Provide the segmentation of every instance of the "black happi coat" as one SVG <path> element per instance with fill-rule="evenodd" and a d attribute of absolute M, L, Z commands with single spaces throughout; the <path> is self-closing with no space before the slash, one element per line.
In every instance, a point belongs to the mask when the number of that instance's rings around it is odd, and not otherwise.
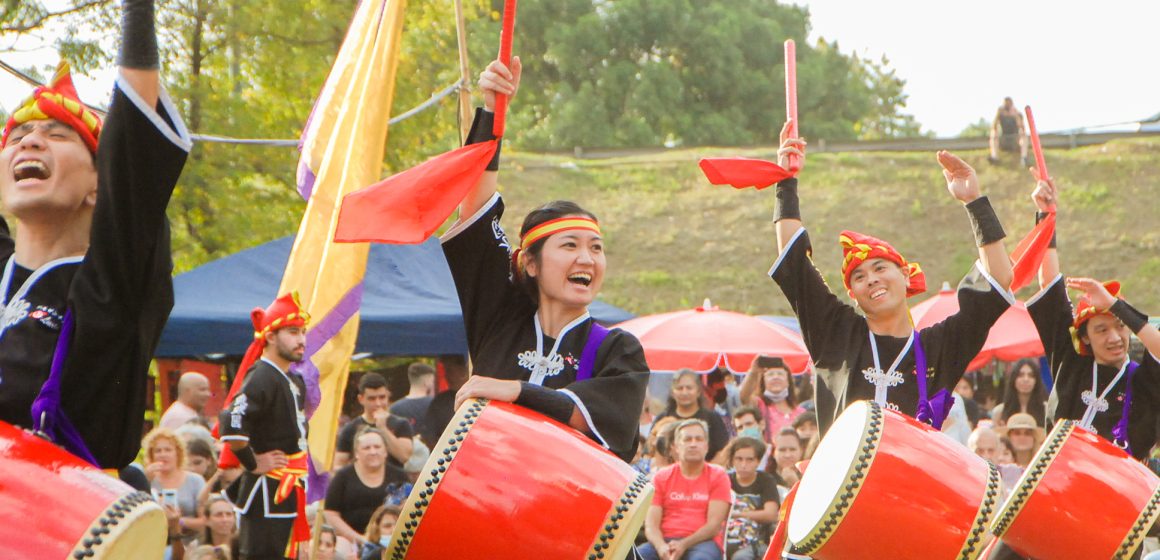
<path fill-rule="evenodd" d="M 770 271 L 770 275 L 783 291 L 799 320 L 804 340 L 817 370 L 816 404 L 819 429 L 822 435 L 848 405 L 858 400 L 874 400 L 875 386 L 866 379 L 863 371 L 874 366 L 867 321 L 851 306 L 841 301 L 831 292 L 810 258 L 812 250 L 808 234 L 803 227 L 792 239 Z M 924 349 L 927 363 L 927 397 L 932 399 L 939 390 L 951 391 L 985 342 L 990 328 L 1012 303 L 1012 295 L 999 288 L 978 263 L 958 286 L 959 312 L 934 325 L 919 331 L 919 339 Z M 912 347 L 896 369 L 904 375 L 903 384 L 888 389 L 887 405 L 913 417 L 918 406 L 919 392 L 915 377 L 915 351 Z M 887 369 L 906 344 L 907 338 L 875 335 L 882 369 Z"/>
<path fill-rule="evenodd" d="M 542 334 L 536 318 L 537 306 L 511 277 L 509 243 L 499 222 L 505 207 L 498 194 L 475 215 L 459 224 L 444 236 L 443 247 L 460 298 L 474 371 L 480 375 L 502 379 L 527 381 L 531 378 L 538 337 L 542 337 L 541 354 L 549 356 L 554 345 L 562 367 L 559 372 L 544 379 L 542 385 L 565 393 L 582 412 L 596 441 L 624 460 L 629 462 L 636 452 L 640 411 L 643 403 L 649 370 L 639 342 L 629 333 L 614 328 L 599 347 L 590 379 L 575 381 L 583 351 L 594 321 L 586 314 L 563 330 L 559 341 Z"/>
<path fill-rule="evenodd" d="M 240 390 L 231 402 L 227 404 L 218 417 L 222 442 L 234 440 L 247 441 L 256 455 L 280 449 L 288 456 L 305 450 L 308 430 L 305 408 L 306 386 L 301 376 L 293 372 L 284 372 L 267 360 L 261 359 L 251 367 Z M 294 517 L 296 502 L 293 496 L 278 505 L 273 499 L 279 482 L 264 475 L 258 475 L 245 471 L 228 491 L 243 515 L 262 517 Z"/>
<path fill-rule="evenodd" d="M 1050 424 L 1063 419 L 1081 420 L 1087 408 L 1081 399 L 1082 392 L 1091 390 L 1093 355 L 1082 356 L 1075 350 L 1069 330 L 1072 323 L 1072 307 L 1061 276 L 1057 276 L 1047 289 L 1028 302 L 1027 308 L 1037 328 L 1047 355 L 1054 381 L 1047 408 L 1047 420 Z M 1132 400 L 1128 426 L 1128 440 L 1133 456 L 1139 459 L 1146 459 L 1157 437 L 1156 425 L 1160 411 L 1160 363 L 1147 350 L 1132 377 Z M 1122 417 L 1128 384 L 1126 373 L 1105 397 L 1109 404 L 1108 410 L 1096 414 L 1091 427 L 1100 435 L 1110 441 L 1114 441 L 1112 430 Z M 1118 367 L 1097 365 L 1097 391 L 1102 394 L 1119 371 Z"/>
<path fill-rule="evenodd" d="M 13 243 L 5 223 L 0 229 L 0 265 L 6 272 L 0 295 L 6 308 L 0 321 L 0 420 L 31 428 L 31 405 L 48 376 L 66 312 L 72 311 L 75 327 L 63 367 L 61 406 L 93 455 L 102 467 L 121 467 L 131 462 L 138 452 L 143 425 L 148 366 L 173 302 L 169 229 L 165 211 L 192 143 L 175 107 L 164 93 L 157 107 L 149 107 L 123 78 L 118 80 L 100 137 L 97 155 L 98 193 L 92 224 L 90 245 L 84 257 L 57 260 L 31 272 L 13 260 Z"/>

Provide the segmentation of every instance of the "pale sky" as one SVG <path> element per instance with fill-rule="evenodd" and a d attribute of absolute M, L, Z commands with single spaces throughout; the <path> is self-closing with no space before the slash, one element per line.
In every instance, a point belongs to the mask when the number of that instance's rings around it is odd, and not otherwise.
<path fill-rule="evenodd" d="M 948 2 L 941 0 L 792 0 L 811 9 L 812 39 L 837 40 L 842 51 L 877 58 L 884 53 L 904 80 L 909 97 L 906 112 L 914 115 L 922 126 L 940 136 L 953 136 L 980 117 L 990 118 L 1004 96 L 1011 96 L 1019 107 L 1031 104 L 1041 133 L 1140 120 L 1160 113 L 1160 2 L 1153 0 L 1120 0 L 1101 2 L 1070 0 L 972 0 L 968 2 Z M 104 70 L 89 77 L 74 77 L 84 99 L 103 104 L 111 87 L 112 73 Z M 29 87 L 0 71 L 0 105 L 10 111 L 29 91 Z M 31 52 L 2 54 L 4 60 L 17 66 L 55 64 L 56 53 L 43 49 Z M 13 46 L 13 41 L 0 39 L 0 50 Z M 33 45 L 26 41 L 14 46 L 26 49 Z"/>
<path fill-rule="evenodd" d="M 1160 2 L 1153 0 L 1117 0 L 1100 2 L 1069 0 L 975 0 L 950 2 L 942 0 L 792 0 L 811 9 L 812 39 L 837 40 L 842 52 L 880 57 L 884 53 L 906 84 L 904 91 L 910 95 L 905 112 L 913 114 L 924 129 L 951 137 L 982 116 L 990 119 L 1005 96 L 1011 96 L 1019 108 L 1031 104 L 1040 133 L 1140 120 L 1160 113 Z"/>

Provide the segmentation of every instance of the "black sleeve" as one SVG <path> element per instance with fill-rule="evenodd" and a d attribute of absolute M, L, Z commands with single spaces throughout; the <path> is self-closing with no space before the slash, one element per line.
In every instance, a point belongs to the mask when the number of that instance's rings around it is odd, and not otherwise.
<path fill-rule="evenodd" d="M 759 471 L 759 478 L 761 482 L 760 494 L 763 508 L 766 503 L 772 502 L 777 503 L 780 508 L 781 500 L 779 491 L 778 493 L 776 482 L 766 473 Z M 762 478 L 761 474 L 767 475 Z"/>
<path fill-rule="evenodd" d="M 101 466 L 118 467 L 130 463 L 138 452 L 143 425 L 148 365 L 173 303 L 172 266 L 166 208 L 191 146 L 188 133 L 165 93 L 157 107 L 148 107 L 126 83 L 119 79 L 101 135 L 97 155 L 98 185 L 88 250 L 69 292 L 69 308 L 76 325 L 62 373 L 62 406 Z"/>
<path fill-rule="evenodd" d="M 347 504 L 345 499 L 347 483 L 353 470 L 353 465 L 347 465 L 338 471 L 328 484 L 325 499 L 325 504 L 324 509 L 339 512 L 340 514 L 344 512 Z M 356 532 L 360 529 L 355 528 Z"/>
<path fill-rule="evenodd" d="M 640 342 L 631 334 L 614 328 L 599 348 L 592 378 L 570 384 L 563 389 L 580 409 L 598 441 L 619 457 L 628 462 L 635 455 L 639 430 L 639 415 L 644 401 L 649 371 Z"/>
<path fill-rule="evenodd" d="M 845 354 L 854 326 L 864 321 L 851 306 L 841 301 L 832 293 L 811 259 L 812 249 L 808 233 L 803 228 L 786 248 L 770 272 L 772 279 L 778 284 L 798 318 L 804 341 L 812 359 L 819 369 L 819 375 L 826 375 L 826 370 L 839 370 L 845 367 Z M 841 391 L 841 386 L 833 389 Z"/>
<path fill-rule="evenodd" d="M 272 396 L 276 394 L 275 380 L 270 376 L 268 371 L 260 363 L 251 369 L 239 391 L 231 402 L 227 403 L 220 414 L 219 428 L 222 441 L 238 440 L 247 441 L 256 431 L 256 425 L 263 414 L 269 411 L 272 403 Z"/>
<path fill-rule="evenodd" d="M 356 418 L 346 424 L 339 432 L 337 438 L 335 451 L 349 454 L 353 453 L 353 442 L 355 434 L 358 428 L 358 419 Z"/>
<path fill-rule="evenodd" d="M 712 461 L 717 455 L 729 443 L 729 435 L 721 416 L 716 413 L 711 409 L 702 409 L 707 413 L 705 419 L 709 426 L 709 447 L 706 460 Z"/>
<path fill-rule="evenodd" d="M 8 225 L 3 216 L 0 216 L 0 262 L 7 260 L 14 252 L 14 242 Z"/>
<path fill-rule="evenodd" d="M 448 231 L 443 237 L 442 246 L 456 288 L 463 314 L 470 354 L 477 355 L 485 338 L 493 331 L 492 326 L 510 321 L 512 316 L 525 317 L 535 308 L 530 298 L 511 276 L 510 256 L 512 249 L 500 222 L 504 209 L 503 201 L 497 195 L 474 216 L 468 217 Z"/>
<path fill-rule="evenodd" d="M 1053 382 L 1047 409 L 1048 426 L 1061 418 L 1079 418 L 1082 412 L 1077 412 L 1077 407 L 1082 407 L 1081 394 L 1085 385 L 1079 374 L 1090 374 L 1090 363 L 1075 349 L 1070 333 L 1072 318 L 1072 307 L 1061 275 L 1056 277 L 1049 286 L 1027 303 L 1027 310 L 1037 330 L 1048 361 Z"/>
<path fill-rule="evenodd" d="M 1079 357 L 1072 340 L 1070 330 L 1072 320 L 1072 307 L 1066 291 L 1062 276 L 1058 276 L 1042 293 L 1028 302 L 1027 309 L 1036 327 L 1052 372 L 1053 378 L 1060 373 L 1061 366 Z"/>
<path fill-rule="evenodd" d="M 392 415 L 389 422 L 388 427 L 394 436 L 402 438 L 413 438 L 415 433 L 409 421 L 403 417 Z"/>
<path fill-rule="evenodd" d="M 454 414 L 454 391 L 445 391 L 435 396 L 427 410 L 423 425 L 422 439 L 428 447 L 434 447 L 435 443 L 441 436 Z"/>
<path fill-rule="evenodd" d="M 969 364 L 978 354 L 987 340 L 991 327 L 1011 305 L 1010 295 L 1000 290 L 987 275 L 982 272 L 981 265 L 976 263 L 960 283 L 957 290 L 958 312 L 922 331 L 924 342 L 928 337 L 939 341 L 941 350 L 937 357 L 929 355 L 928 367 L 933 366 L 936 377 L 935 387 L 930 390 L 931 395 L 939 389 L 952 390 L 964 373 Z"/>

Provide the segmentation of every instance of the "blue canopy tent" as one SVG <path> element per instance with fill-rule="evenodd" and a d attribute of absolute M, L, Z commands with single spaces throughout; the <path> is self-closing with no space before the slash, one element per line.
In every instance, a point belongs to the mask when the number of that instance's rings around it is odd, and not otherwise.
<path fill-rule="evenodd" d="M 437 238 L 418 245 L 372 245 L 368 259 L 359 334 L 355 352 L 376 355 L 416 355 L 467 354 L 466 343 L 461 313 L 452 279 Z M 288 236 L 208 263 L 175 278 L 175 305 L 155 355 L 159 357 L 190 357 L 214 354 L 242 355 L 253 335 L 248 313 L 256 306 L 264 306 L 274 299 L 293 243 L 293 236 Z M 601 323 L 612 324 L 634 317 L 630 312 L 596 301 L 589 309 Z"/>

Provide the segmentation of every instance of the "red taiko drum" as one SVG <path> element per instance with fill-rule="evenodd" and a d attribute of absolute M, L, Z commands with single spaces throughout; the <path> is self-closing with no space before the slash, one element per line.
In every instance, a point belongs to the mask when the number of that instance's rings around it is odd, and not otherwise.
<path fill-rule="evenodd" d="M 865 400 L 851 404 L 836 420 L 819 445 L 802 477 L 788 520 L 788 536 L 795 552 L 817 559 L 883 558 L 924 560 L 976 558 L 988 542 L 987 527 L 1001 495 L 1000 472 L 958 442 L 912 418 Z"/>
<path fill-rule="evenodd" d="M 0 422 L 0 547 L 5 558 L 68 559 L 130 559 L 162 558 L 166 543 L 167 523 L 164 512 L 147 493 L 137 492 L 127 485 L 47 441 L 4 422 Z"/>
<path fill-rule="evenodd" d="M 643 475 L 577 431 L 530 410 L 509 403 L 472 399 L 461 406 L 433 450 L 404 506 L 384 559 L 495 559 L 521 560 L 606 558 L 619 560 L 628 554 L 652 500 L 653 486 Z"/>
<path fill-rule="evenodd" d="M 1147 467 L 1110 442 L 1068 420 L 1058 422 L 1025 471 L 993 523 L 992 532 L 1011 548 L 1025 557 L 1049 559 L 1062 558 L 1100 559 L 1105 558 L 1131 558 L 1160 513 L 1160 479 Z"/>

